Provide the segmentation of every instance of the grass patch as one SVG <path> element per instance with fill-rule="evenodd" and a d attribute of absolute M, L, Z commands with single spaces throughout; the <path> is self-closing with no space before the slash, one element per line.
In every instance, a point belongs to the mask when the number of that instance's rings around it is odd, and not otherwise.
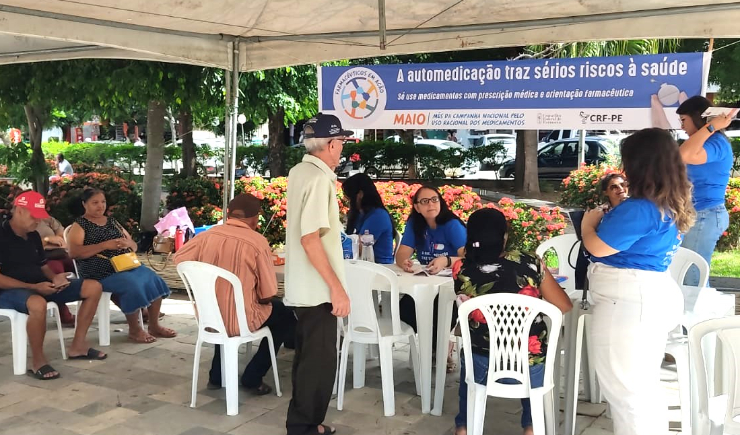
<path fill-rule="evenodd" d="M 714 252 L 712 258 L 710 275 L 714 276 L 740 278 L 740 250 L 733 250 L 735 251 L 718 252 Z"/>

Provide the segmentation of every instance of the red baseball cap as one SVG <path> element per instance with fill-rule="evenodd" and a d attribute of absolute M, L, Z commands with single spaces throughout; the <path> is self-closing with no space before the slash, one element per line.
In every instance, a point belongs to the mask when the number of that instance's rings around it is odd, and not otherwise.
<path fill-rule="evenodd" d="M 27 209 L 30 212 L 31 216 L 37 219 L 46 219 L 50 217 L 46 210 L 46 202 L 43 196 L 37 192 L 33 191 L 28 191 L 20 194 L 14 201 L 14 206 Z"/>

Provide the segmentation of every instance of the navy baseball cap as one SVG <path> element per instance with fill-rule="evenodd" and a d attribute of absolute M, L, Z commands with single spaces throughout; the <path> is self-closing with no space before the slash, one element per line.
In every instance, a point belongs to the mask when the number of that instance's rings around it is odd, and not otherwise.
<path fill-rule="evenodd" d="M 336 116 L 328 114 L 318 113 L 317 115 L 307 121 L 304 126 L 304 138 L 320 138 L 343 137 L 351 137 L 354 133 L 350 130 L 344 130 L 339 119 Z M 306 127 L 310 127 L 314 131 L 311 133 L 305 131 Z"/>

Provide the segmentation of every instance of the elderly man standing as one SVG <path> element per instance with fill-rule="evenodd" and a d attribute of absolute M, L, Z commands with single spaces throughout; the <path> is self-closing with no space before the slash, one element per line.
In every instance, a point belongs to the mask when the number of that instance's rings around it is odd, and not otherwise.
<path fill-rule="evenodd" d="M 270 327 L 276 354 L 282 344 L 288 332 L 292 332 L 295 321 L 293 314 L 281 301 L 272 298 L 277 294 L 277 282 L 272 260 L 272 253 L 267 239 L 255 230 L 258 225 L 261 208 L 260 200 L 250 194 L 239 194 L 228 204 L 227 213 L 228 219 L 224 225 L 214 227 L 185 244 L 176 254 L 175 263 L 186 261 L 199 261 L 214 265 L 235 274 L 241 281 L 247 322 L 250 330 L 254 331 L 263 327 Z M 264 395 L 271 392 L 273 388 L 261 381 L 271 366 L 271 360 L 268 341 L 263 339 L 258 350 L 242 374 L 241 385 L 256 395 Z M 216 295 L 221 313 L 229 336 L 239 335 L 239 327 L 236 315 L 233 288 L 227 281 L 219 280 L 216 286 Z M 209 389 L 221 388 L 220 346 L 217 345 L 209 374 Z"/>
<path fill-rule="evenodd" d="M 342 229 L 336 195 L 336 176 L 333 171 L 339 162 L 345 138 L 353 133 L 343 129 L 337 117 L 320 113 L 304 125 L 304 141 L 307 153 L 299 164 L 292 168 L 288 177 L 287 200 L 286 269 L 286 305 L 294 306 L 297 319 L 295 350 L 292 378 L 293 392 L 287 415 L 287 435 L 297 435 L 335 433 L 335 429 L 323 424 L 331 397 L 334 381 L 336 362 L 337 318 L 349 315 L 350 303 L 345 288 L 342 247 L 340 239 Z"/>

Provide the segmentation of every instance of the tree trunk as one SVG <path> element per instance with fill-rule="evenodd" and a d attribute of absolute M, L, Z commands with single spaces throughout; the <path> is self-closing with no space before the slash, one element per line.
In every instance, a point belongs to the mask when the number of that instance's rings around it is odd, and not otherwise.
<path fill-rule="evenodd" d="M 408 146 L 415 146 L 414 137 L 414 129 L 406 130 L 397 130 L 397 132 L 401 138 L 404 144 Z M 415 157 L 409 166 L 408 171 L 408 178 L 412 179 L 416 179 L 418 175 L 417 172 L 417 166 Z"/>
<path fill-rule="evenodd" d="M 49 189 L 48 170 L 41 146 L 43 127 L 45 119 L 44 112 L 42 108 L 29 104 L 25 104 L 24 109 L 27 119 L 32 149 L 32 154 L 30 164 L 32 169 L 33 177 L 32 182 L 34 190 L 45 196 Z"/>
<path fill-rule="evenodd" d="M 284 122 L 285 112 L 283 108 L 279 108 L 275 113 L 269 113 L 268 118 L 269 144 L 269 166 L 271 178 L 287 175 L 285 160 L 285 147 L 283 141 L 285 127 Z"/>
<path fill-rule="evenodd" d="M 539 193 L 539 184 L 537 150 L 537 134 L 536 130 L 517 130 L 517 144 L 515 166 L 515 189 L 522 194 Z"/>
<path fill-rule="evenodd" d="M 147 151 L 145 173 L 143 183 L 142 208 L 140 222 L 143 230 L 149 231 L 154 229 L 154 224 L 158 221 L 162 190 L 162 175 L 164 155 L 164 119 L 166 111 L 165 105 L 159 101 L 150 101 L 148 105 L 147 126 Z"/>
<path fill-rule="evenodd" d="M 5 131 L 0 131 L 0 140 L 4 146 L 10 146 L 11 144 L 10 138 L 8 136 Z"/>
<path fill-rule="evenodd" d="M 196 175 L 196 156 L 192 133 L 193 127 L 193 119 L 191 111 L 189 107 L 183 107 L 179 115 L 180 124 L 182 131 L 181 137 L 182 143 L 183 175 L 186 177 L 191 177 Z"/>

